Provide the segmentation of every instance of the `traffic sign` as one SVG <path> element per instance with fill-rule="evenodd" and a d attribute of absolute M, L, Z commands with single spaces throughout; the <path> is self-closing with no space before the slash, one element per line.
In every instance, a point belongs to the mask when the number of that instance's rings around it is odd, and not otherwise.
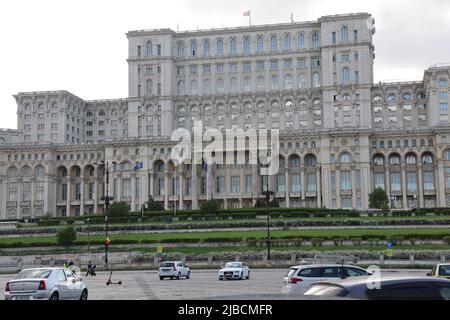
<path fill-rule="evenodd" d="M 390 249 L 394 248 L 393 247 L 393 243 L 392 242 L 388 242 L 387 244 L 387 248 Z"/>

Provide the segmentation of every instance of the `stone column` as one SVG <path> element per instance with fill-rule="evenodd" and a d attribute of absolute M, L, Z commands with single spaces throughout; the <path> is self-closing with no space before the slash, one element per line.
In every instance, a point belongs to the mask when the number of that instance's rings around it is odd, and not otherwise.
<path fill-rule="evenodd" d="M 357 194 L 355 180 L 355 170 L 352 169 L 351 172 L 351 179 L 352 201 L 352 208 L 357 209 Z"/>
<path fill-rule="evenodd" d="M 285 195 L 286 207 L 289 208 L 290 206 L 290 184 L 288 171 L 286 168 L 285 175 Z"/>
<path fill-rule="evenodd" d="M 322 207 L 321 190 L 322 185 L 321 176 L 321 170 L 319 166 L 317 169 L 316 175 L 317 187 L 316 185 L 317 193 L 317 207 L 320 208 Z"/>
<path fill-rule="evenodd" d="M 17 204 L 16 208 L 17 212 L 16 213 L 17 219 L 20 219 L 21 215 L 21 209 L 20 205 L 22 200 L 22 181 L 20 180 L 18 181 L 17 182 Z"/>
<path fill-rule="evenodd" d="M 135 211 L 136 205 L 136 178 L 134 172 L 131 177 L 131 211 Z"/>
<path fill-rule="evenodd" d="M 149 201 L 149 177 L 147 172 L 143 173 L 145 174 L 140 175 L 140 185 L 141 183 L 140 192 L 140 198 L 142 203 L 145 203 Z"/>
<path fill-rule="evenodd" d="M 149 194 L 153 199 L 154 197 L 154 174 L 151 170 L 149 173 Z"/>
<path fill-rule="evenodd" d="M 71 194 L 71 183 L 70 176 L 67 176 L 66 181 L 67 179 L 67 195 L 66 212 L 66 216 L 70 216 L 70 212 Z"/>
<path fill-rule="evenodd" d="M 390 185 L 391 187 L 390 180 L 390 172 L 389 167 L 386 163 L 385 170 L 385 187 L 386 193 L 389 199 L 389 203 L 390 203 L 391 193 Z M 402 169 L 403 171 L 403 168 Z M 403 182 L 403 179 L 402 180 Z"/>
<path fill-rule="evenodd" d="M 165 174 L 164 197 L 164 206 L 165 210 L 169 210 L 169 175 L 167 171 Z"/>
<path fill-rule="evenodd" d="M 34 177 L 31 181 L 31 194 L 30 201 L 31 199 L 30 209 L 30 213 L 31 217 L 34 217 L 34 209 L 35 199 L 36 185 L 36 181 Z"/>
<path fill-rule="evenodd" d="M 49 180 L 48 176 L 45 176 L 44 181 L 44 215 L 48 215 L 47 214 L 49 211 L 49 199 L 51 196 L 49 190 Z M 56 181 L 54 184 L 54 187 L 58 186 L 57 185 Z M 54 199 L 56 202 L 57 198 L 57 191 L 56 193 L 56 198 Z M 6 187 L 5 190 L 5 195 L 6 193 Z M 56 213 L 57 212 L 54 212 L 54 216 Z"/>
<path fill-rule="evenodd" d="M 122 176 L 118 176 L 120 177 L 117 177 L 117 185 L 118 183 L 117 191 L 117 195 L 115 195 L 114 201 L 121 201 L 122 195 Z M 113 187 L 110 191 L 114 189 Z"/>
<path fill-rule="evenodd" d="M 184 190 L 184 183 L 183 174 L 183 170 L 182 167 L 178 175 L 179 183 L 179 210 L 183 210 L 184 206 L 183 200 Z"/>
<path fill-rule="evenodd" d="M 212 172 L 213 166 L 208 164 L 207 171 L 207 195 L 206 199 L 209 200 L 215 195 L 214 189 L 215 181 L 214 176 Z"/>
<path fill-rule="evenodd" d="M 405 165 L 403 165 L 401 166 L 401 170 L 402 188 L 403 208 L 406 209 L 408 208 L 407 196 L 407 192 L 406 175 L 406 169 Z M 391 201 L 390 198 L 390 194 L 389 197 L 389 201 Z"/>
<path fill-rule="evenodd" d="M 335 172 L 336 176 L 336 208 L 341 208 L 341 198 L 340 193 L 341 189 L 340 182 L 340 171 L 337 167 Z"/>
<path fill-rule="evenodd" d="M 192 208 L 193 210 L 197 210 L 199 208 L 198 197 L 199 190 L 198 186 L 198 182 L 199 178 L 197 172 L 197 165 L 193 163 L 192 162 L 191 167 L 192 172 L 191 177 L 192 185 L 191 190 Z"/>
<path fill-rule="evenodd" d="M 80 190 L 81 194 L 80 199 L 80 216 L 83 216 L 84 214 L 84 210 L 85 192 L 85 181 L 84 176 L 79 177 L 81 178 Z"/>
<path fill-rule="evenodd" d="M 418 168 L 418 173 L 419 191 L 419 198 L 420 208 L 423 208 L 424 206 L 424 200 L 423 193 L 424 195 L 423 177 L 423 173 L 421 161 L 422 160 L 418 159 L 419 163 Z"/>
<path fill-rule="evenodd" d="M 446 195 L 446 178 L 445 174 L 444 165 L 441 159 L 438 163 L 437 172 L 436 177 L 437 175 L 437 184 L 436 182 L 438 192 L 437 195 L 437 206 L 440 207 L 445 207 L 447 206 Z"/>
<path fill-rule="evenodd" d="M 254 165 L 252 165 L 252 199 L 253 205 L 255 205 L 256 201 L 259 197 L 260 191 L 259 185 L 260 181 L 260 177 L 258 173 L 258 169 L 256 164 Z"/>
<path fill-rule="evenodd" d="M 302 167 L 301 170 L 301 200 L 304 201 L 305 201 L 305 194 L 307 185 L 306 183 L 305 176 L 304 167 Z"/>

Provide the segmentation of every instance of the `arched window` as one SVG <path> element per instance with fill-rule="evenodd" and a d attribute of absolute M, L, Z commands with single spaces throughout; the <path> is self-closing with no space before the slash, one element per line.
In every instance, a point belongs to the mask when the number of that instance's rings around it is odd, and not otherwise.
<path fill-rule="evenodd" d="M 377 166 L 383 166 L 384 164 L 384 157 L 382 156 L 376 156 L 374 159 L 374 165 Z"/>
<path fill-rule="evenodd" d="M 304 74 L 300 74 L 299 77 L 298 84 L 300 89 L 305 89 L 306 87 L 306 76 Z"/>
<path fill-rule="evenodd" d="M 152 95 L 152 89 L 153 85 L 152 80 L 148 79 L 146 82 L 146 91 L 148 95 Z"/>
<path fill-rule="evenodd" d="M 314 48 L 318 48 L 319 46 L 319 36 L 318 32 L 313 32 L 312 37 L 312 47 Z"/>
<path fill-rule="evenodd" d="M 210 44 L 209 40 L 204 40 L 203 45 L 204 56 L 209 56 L 210 54 Z"/>
<path fill-rule="evenodd" d="M 344 42 L 348 42 L 348 30 L 347 26 L 342 26 L 341 31 L 341 41 Z"/>
<path fill-rule="evenodd" d="M 400 157 L 397 155 L 391 155 L 389 161 L 390 165 L 400 165 Z"/>
<path fill-rule="evenodd" d="M 443 78 L 439 80 L 438 84 L 439 88 L 446 88 L 448 84 L 448 81 L 445 79 Z"/>
<path fill-rule="evenodd" d="M 298 36 L 298 48 L 300 49 L 304 49 L 305 47 L 305 38 L 304 33 L 299 33 Z"/>
<path fill-rule="evenodd" d="M 278 88 L 278 76 L 276 75 L 272 75 L 271 78 L 271 89 L 273 90 L 277 90 Z"/>
<path fill-rule="evenodd" d="M 415 165 L 416 163 L 416 156 L 414 154 L 410 154 L 406 156 L 406 164 L 411 165 Z"/>
<path fill-rule="evenodd" d="M 257 85 L 258 89 L 262 90 L 263 89 L 265 88 L 265 83 L 264 76 L 260 75 L 259 75 L 257 79 Z"/>
<path fill-rule="evenodd" d="M 315 88 L 320 87 L 320 75 L 318 73 L 314 73 L 313 76 L 313 87 Z"/>
<path fill-rule="evenodd" d="M 309 167 L 314 166 L 316 166 L 316 160 L 315 156 L 310 154 L 305 157 L 305 165 Z"/>
<path fill-rule="evenodd" d="M 216 48 L 216 54 L 219 55 L 223 55 L 223 47 L 224 49 L 223 45 L 223 41 L 224 40 L 220 39 L 218 41 L 217 39 Z"/>
<path fill-rule="evenodd" d="M 99 117 L 104 117 L 105 115 L 105 113 L 102 109 L 99 113 Z"/>
<path fill-rule="evenodd" d="M 182 42 L 178 42 L 177 47 L 177 56 L 179 57 L 183 57 L 184 55 L 184 44 Z"/>
<path fill-rule="evenodd" d="M 257 41 L 257 52 L 260 53 L 264 51 L 264 40 L 262 36 L 258 36 Z"/>
<path fill-rule="evenodd" d="M 346 164 L 351 162 L 351 158 L 350 158 L 349 154 L 345 153 L 343 153 L 340 158 L 340 163 L 344 163 Z"/>
<path fill-rule="evenodd" d="M 250 41 L 249 37 L 245 37 L 243 42 L 243 46 L 244 52 L 245 54 L 249 54 L 250 52 Z"/>
<path fill-rule="evenodd" d="M 41 166 L 37 166 L 35 170 L 35 175 L 39 177 L 45 176 L 44 175 L 44 168 Z"/>
<path fill-rule="evenodd" d="M 342 73 L 342 83 L 347 84 L 349 83 L 350 79 L 349 80 L 350 74 L 349 76 L 350 72 L 348 67 L 344 67 Z"/>
<path fill-rule="evenodd" d="M 284 88 L 287 90 L 289 90 L 293 88 L 293 84 L 292 77 L 290 74 L 286 74 L 288 75 L 285 75 L 284 80 Z"/>
<path fill-rule="evenodd" d="M 251 79 L 249 76 L 245 76 L 247 77 L 244 77 L 244 91 L 247 92 L 251 91 L 252 90 Z"/>
<path fill-rule="evenodd" d="M 10 167 L 8 170 L 8 177 L 16 177 L 18 175 L 18 171 L 16 167 Z"/>
<path fill-rule="evenodd" d="M 191 83 L 191 95 L 197 95 L 198 93 L 198 84 L 197 80 L 192 80 Z"/>
<path fill-rule="evenodd" d="M 284 38 L 284 50 L 290 50 L 291 48 L 291 38 L 290 34 L 286 34 Z"/>
<path fill-rule="evenodd" d="M 277 51 L 277 37 L 274 35 L 272 35 L 270 39 L 270 45 L 271 51 Z"/>
<path fill-rule="evenodd" d="M 299 167 L 300 165 L 300 158 L 297 156 L 292 156 L 290 159 L 290 166 L 293 167 Z"/>
<path fill-rule="evenodd" d="M 93 115 L 94 114 L 90 111 L 88 112 L 87 112 L 86 116 L 88 117 L 92 117 Z"/>
<path fill-rule="evenodd" d="M 147 57 L 151 57 L 152 55 L 152 42 L 150 41 L 148 41 L 146 45 L 146 49 Z"/>
<path fill-rule="evenodd" d="M 237 49 L 236 40 L 237 39 L 233 38 L 230 41 L 230 54 L 236 54 Z"/>
<path fill-rule="evenodd" d="M 191 43 L 191 54 L 192 56 L 196 56 L 197 54 L 197 41 L 195 40 L 194 39 Z"/>
<path fill-rule="evenodd" d="M 422 159 L 423 164 L 433 164 L 433 159 L 432 155 L 428 154 L 425 154 Z"/>
<path fill-rule="evenodd" d="M 389 102 L 396 101 L 396 95 L 394 94 L 389 94 L 387 99 Z"/>
<path fill-rule="evenodd" d="M 31 169 L 27 166 L 26 166 L 22 168 L 21 171 L 21 176 L 22 176 L 26 177 L 31 176 Z"/>

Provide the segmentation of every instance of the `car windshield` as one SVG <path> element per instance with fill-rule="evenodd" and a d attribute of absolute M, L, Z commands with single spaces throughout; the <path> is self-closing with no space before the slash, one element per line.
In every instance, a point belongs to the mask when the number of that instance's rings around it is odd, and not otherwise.
<path fill-rule="evenodd" d="M 241 268 L 242 264 L 238 262 L 230 262 L 232 263 L 227 263 L 225 266 L 225 268 Z"/>
<path fill-rule="evenodd" d="M 19 279 L 37 279 L 48 278 L 51 273 L 52 269 L 31 269 L 27 270 L 24 270 L 17 274 L 14 278 L 14 280 Z"/>
<path fill-rule="evenodd" d="M 163 263 L 159 266 L 162 267 L 174 267 L 174 263 Z"/>
<path fill-rule="evenodd" d="M 439 267 L 439 275 L 442 276 L 450 276 L 450 265 L 443 265 Z"/>

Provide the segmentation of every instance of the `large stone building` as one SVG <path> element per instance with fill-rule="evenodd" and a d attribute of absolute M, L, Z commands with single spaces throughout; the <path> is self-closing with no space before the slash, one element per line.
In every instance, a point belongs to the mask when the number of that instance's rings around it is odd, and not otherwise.
<path fill-rule="evenodd" d="M 422 82 L 373 83 L 374 48 L 372 38 L 375 32 L 374 20 L 368 13 L 322 16 L 316 21 L 207 30 L 175 32 L 169 29 L 132 31 L 127 34 L 129 42 L 129 97 L 124 99 L 86 101 L 66 91 L 24 92 L 16 94 L 18 129 L 0 131 L 0 219 L 44 215 L 69 216 L 103 211 L 105 183 L 103 160 L 111 166 L 109 191 L 115 200 L 127 201 L 135 211 L 151 197 L 168 208 L 197 208 L 208 196 L 223 200 L 225 207 L 251 206 L 260 197 L 268 176 L 261 176 L 256 165 L 213 165 L 206 173 L 199 164 L 178 166 L 176 175 L 170 168 L 170 153 L 175 143 L 170 141 L 171 132 L 178 127 L 190 129 L 195 119 L 202 120 L 205 128 L 280 129 L 280 171 L 269 179 L 269 187 L 284 207 L 368 208 L 368 193 L 376 186 L 383 187 L 389 194 L 392 206 L 398 208 L 448 206 L 450 201 L 450 128 L 448 104 L 450 66 L 436 65 L 426 70 Z M 135 162 L 143 162 L 143 169 L 133 170 Z"/>

